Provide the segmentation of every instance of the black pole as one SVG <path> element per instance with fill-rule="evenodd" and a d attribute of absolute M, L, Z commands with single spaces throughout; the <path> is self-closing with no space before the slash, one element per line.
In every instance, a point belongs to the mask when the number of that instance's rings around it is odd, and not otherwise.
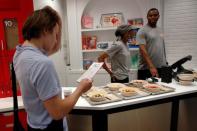
<path fill-rule="evenodd" d="M 14 127 L 13 131 L 25 131 L 25 129 L 23 128 L 21 123 L 19 119 L 18 111 L 18 107 L 17 92 L 16 79 L 15 70 L 14 72 L 13 62 L 10 67 L 11 69 L 12 83 L 13 100 L 13 106 L 14 110 L 13 108 L 14 114 L 14 125 L 13 129 Z"/>

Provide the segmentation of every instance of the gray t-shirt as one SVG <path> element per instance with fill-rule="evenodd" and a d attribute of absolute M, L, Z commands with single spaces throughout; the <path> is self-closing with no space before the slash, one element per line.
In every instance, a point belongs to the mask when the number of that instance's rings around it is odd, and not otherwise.
<path fill-rule="evenodd" d="M 113 44 L 111 48 L 106 51 L 106 52 L 109 56 L 111 63 L 111 65 L 112 71 L 114 75 L 117 79 L 122 80 L 128 77 L 129 76 L 128 73 L 131 66 L 130 57 L 130 52 L 127 46 L 122 43 L 123 42 L 118 41 L 117 42 Z"/>
<path fill-rule="evenodd" d="M 16 51 L 14 57 L 14 67 L 16 74 L 16 76 L 20 86 L 22 92 L 22 96 L 25 109 L 27 113 L 27 121 L 29 125 L 33 128 L 39 128 L 43 129 L 47 127 L 47 126 L 52 120 L 52 118 L 44 107 L 43 102 L 52 97 L 58 95 L 61 97 L 61 88 L 56 71 L 52 62 L 48 57 L 47 54 L 40 50 L 36 48 L 34 48 L 30 46 L 21 46 L 21 45 L 16 47 Z"/>
<path fill-rule="evenodd" d="M 162 66 L 166 66 L 167 64 L 165 53 L 164 36 L 163 32 L 162 32 L 161 28 L 158 27 L 154 28 L 149 27 L 151 26 L 146 25 L 145 26 L 141 28 L 138 32 L 136 36 L 137 44 L 140 45 L 145 45 L 146 48 L 150 58 L 151 59 L 153 63 L 156 68 L 161 68 Z M 148 67 L 146 63 L 140 53 L 139 69 L 148 69 Z"/>

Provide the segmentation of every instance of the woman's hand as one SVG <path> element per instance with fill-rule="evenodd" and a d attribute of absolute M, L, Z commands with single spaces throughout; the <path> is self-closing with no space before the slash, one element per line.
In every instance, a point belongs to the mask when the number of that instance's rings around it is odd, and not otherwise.
<path fill-rule="evenodd" d="M 80 81 L 82 82 L 79 83 L 79 89 L 80 87 L 83 93 L 89 90 L 92 86 L 92 80 L 88 79 L 84 79 Z"/>

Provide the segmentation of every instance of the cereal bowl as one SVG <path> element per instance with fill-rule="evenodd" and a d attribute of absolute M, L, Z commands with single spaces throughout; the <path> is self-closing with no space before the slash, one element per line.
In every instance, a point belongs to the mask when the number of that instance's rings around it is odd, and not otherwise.
<path fill-rule="evenodd" d="M 123 87 L 119 89 L 119 90 L 121 94 L 122 95 L 128 97 L 132 96 L 137 94 L 137 92 L 131 88 L 129 87 Z"/>
<path fill-rule="evenodd" d="M 106 85 L 108 86 L 106 87 L 109 87 L 109 90 L 114 91 L 118 91 L 120 88 L 125 87 L 127 87 L 123 84 L 119 83 L 111 83 Z"/>
<path fill-rule="evenodd" d="M 95 94 L 93 94 L 93 95 L 89 97 L 91 101 L 97 102 L 104 101 L 105 100 L 105 96 L 103 94 L 99 93 Z"/>

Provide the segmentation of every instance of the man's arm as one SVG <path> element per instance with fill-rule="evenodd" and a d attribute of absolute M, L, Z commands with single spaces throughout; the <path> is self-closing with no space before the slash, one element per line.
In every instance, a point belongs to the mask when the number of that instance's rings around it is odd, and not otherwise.
<path fill-rule="evenodd" d="M 145 47 L 145 45 L 141 45 L 139 46 L 140 52 L 143 58 L 147 64 L 149 68 L 150 72 L 153 77 L 156 77 L 154 76 L 158 77 L 158 73 L 157 70 L 153 64 L 149 56 Z"/>

